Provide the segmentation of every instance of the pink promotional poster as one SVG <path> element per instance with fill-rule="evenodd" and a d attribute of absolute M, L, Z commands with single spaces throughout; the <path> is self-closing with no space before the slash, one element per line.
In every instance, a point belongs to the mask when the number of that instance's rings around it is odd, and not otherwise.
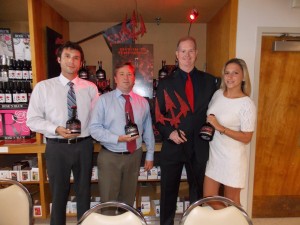
<path fill-rule="evenodd" d="M 14 109 L 10 110 L 4 109 L 6 110 L 0 110 L 0 140 L 7 140 L 25 138 L 30 138 L 32 137 L 32 133 L 28 127 L 26 125 L 26 121 L 27 109 Z"/>

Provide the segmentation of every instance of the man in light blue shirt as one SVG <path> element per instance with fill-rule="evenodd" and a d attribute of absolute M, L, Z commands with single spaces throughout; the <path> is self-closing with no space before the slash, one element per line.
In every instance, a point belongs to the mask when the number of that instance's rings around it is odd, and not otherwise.
<path fill-rule="evenodd" d="M 129 62 L 116 67 L 114 78 L 117 86 L 115 90 L 100 96 L 93 111 L 90 126 L 90 132 L 93 138 L 101 143 L 102 149 L 99 153 L 97 161 L 99 176 L 99 185 L 101 200 L 103 202 L 114 200 L 124 202 L 130 205 L 133 205 L 135 197 L 137 182 L 142 154 L 142 139 L 145 143 L 147 149 L 144 170 L 148 171 L 153 167 L 154 147 L 155 143 L 149 104 L 146 99 L 132 92 L 132 90 L 135 80 L 134 68 Z M 122 95 L 129 95 L 130 102 L 132 106 L 134 121 L 138 127 L 139 135 L 133 137 L 125 134 L 126 117 L 125 114 L 125 97 Z M 127 142 L 135 141 L 136 149 L 131 154 L 127 146 Z"/>

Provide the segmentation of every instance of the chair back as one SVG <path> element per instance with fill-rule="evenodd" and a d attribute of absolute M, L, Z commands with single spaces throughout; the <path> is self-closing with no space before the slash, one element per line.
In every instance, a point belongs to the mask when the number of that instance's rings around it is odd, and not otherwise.
<path fill-rule="evenodd" d="M 147 224 L 142 214 L 132 207 L 124 203 L 113 201 L 109 201 L 111 202 L 100 203 L 96 205 L 86 212 L 81 218 L 78 222 L 77 225 L 147 225 Z M 118 208 L 125 210 L 125 212 L 121 214 L 117 215 L 105 215 L 101 214 L 101 209 L 108 208 L 112 208 L 112 207 L 117 209 Z"/>
<path fill-rule="evenodd" d="M 204 198 L 190 205 L 190 206 L 184 213 L 180 222 L 180 225 L 221 225 L 219 224 L 226 225 L 252 225 L 252 221 L 245 211 L 239 206 L 237 206 L 234 202 L 227 198 L 219 196 L 210 197 Z M 205 204 L 210 202 L 221 202 L 225 204 L 225 208 L 217 210 L 212 209 L 211 207 Z"/>
<path fill-rule="evenodd" d="M 0 179 L 0 187 L 4 187 L 0 189 L 0 224 L 7 225 L 33 225 L 33 209 L 32 200 L 31 196 L 26 187 L 17 181 L 9 179 Z"/>

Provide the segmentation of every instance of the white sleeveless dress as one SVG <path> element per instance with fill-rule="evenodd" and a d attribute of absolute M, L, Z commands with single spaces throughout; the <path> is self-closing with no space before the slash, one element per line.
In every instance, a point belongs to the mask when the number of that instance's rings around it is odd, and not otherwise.
<path fill-rule="evenodd" d="M 243 188 L 245 185 L 245 181 L 248 165 L 246 146 L 244 143 L 234 140 L 226 135 L 222 135 L 217 131 L 216 131 L 210 145 L 209 159 L 207 163 L 206 172 L 206 176 L 207 176 L 227 186 L 238 188 Z M 250 132 L 254 131 L 256 119 L 256 108 L 252 100 L 247 96 L 233 99 L 227 98 L 223 95 L 223 90 L 219 89 L 214 95 L 209 105 L 207 114 L 214 114 L 218 120 L 223 126 L 232 130 Z"/>

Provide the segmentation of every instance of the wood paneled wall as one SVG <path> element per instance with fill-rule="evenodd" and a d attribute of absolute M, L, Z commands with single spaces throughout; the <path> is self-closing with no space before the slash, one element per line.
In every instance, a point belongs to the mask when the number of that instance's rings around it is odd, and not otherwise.
<path fill-rule="evenodd" d="M 207 72 L 208 72 L 216 76 L 221 76 L 221 71 L 225 62 L 229 59 L 235 57 L 236 51 L 236 42 L 237 20 L 238 0 L 229 0 L 218 13 L 208 22 L 207 27 L 207 50 L 206 54 L 207 64 Z"/>
<path fill-rule="evenodd" d="M 33 76 L 33 83 L 34 85 L 39 81 L 46 79 L 47 75 L 47 62 L 46 51 L 47 47 L 46 38 L 46 27 L 48 27 L 63 35 L 64 40 L 69 40 L 69 22 L 66 20 L 52 8 L 46 3 L 42 0 L 28 0 L 28 11 L 29 27 L 31 43 L 32 66 Z"/>

